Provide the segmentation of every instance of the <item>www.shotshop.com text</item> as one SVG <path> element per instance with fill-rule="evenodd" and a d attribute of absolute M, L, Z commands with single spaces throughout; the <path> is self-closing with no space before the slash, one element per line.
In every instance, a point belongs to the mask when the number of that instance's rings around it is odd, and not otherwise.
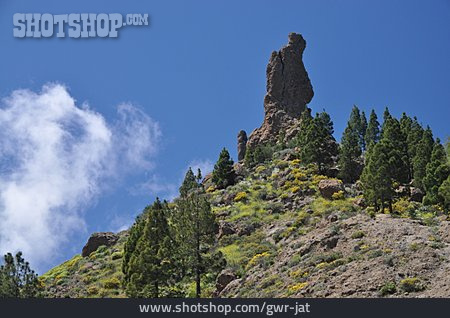
<path fill-rule="evenodd" d="M 200 303 L 190 304 L 184 302 L 176 305 L 164 304 L 159 304 L 139 305 L 139 311 L 142 313 L 215 313 L 221 313 L 225 316 L 231 313 L 260 313 L 271 316 L 277 313 L 291 313 L 296 316 L 300 314 L 311 312 L 311 307 L 309 303 L 300 303 L 296 302 L 295 305 L 281 304 L 269 304 L 265 302 L 260 305 L 258 304 L 238 304 L 234 305 L 226 304 L 214 304 L 211 302 L 204 304 Z"/>

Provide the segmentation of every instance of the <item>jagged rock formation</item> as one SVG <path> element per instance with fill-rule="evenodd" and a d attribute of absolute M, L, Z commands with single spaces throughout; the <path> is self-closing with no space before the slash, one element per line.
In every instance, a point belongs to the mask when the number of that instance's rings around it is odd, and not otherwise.
<path fill-rule="evenodd" d="M 118 240 L 118 236 L 115 234 L 111 232 L 100 232 L 98 233 L 93 233 L 84 247 L 83 246 L 82 253 L 82 257 L 86 257 L 90 255 L 92 252 L 96 251 L 99 247 L 103 245 L 107 246 L 111 246 L 115 244 Z"/>
<path fill-rule="evenodd" d="M 253 131 L 249 138 L 248 146 L 252 147 L 258 144 L 276 140 L 281 132 L 286 133 L 289 127 L 294 125 L 313 97 L 314 93 L 309 77 L 302 60 L 303 52 L 306 46 L 306 42 L 300 34 L 290 33 L 288 44 L 279 51 L 272 53 L 266 72 L 267 76 L 267 92 L 264 99 L 265 118 L 261 127 Z"/>
<path fill-rule="evenodd" d="M 245 131 L 243 130 L 241 130 L 238 134 L 238 149 L 237 147 L 238 153 L 238 161 L 241 162 L 243 161 L 245 157 L 247 140 L 247 135 Z"/>

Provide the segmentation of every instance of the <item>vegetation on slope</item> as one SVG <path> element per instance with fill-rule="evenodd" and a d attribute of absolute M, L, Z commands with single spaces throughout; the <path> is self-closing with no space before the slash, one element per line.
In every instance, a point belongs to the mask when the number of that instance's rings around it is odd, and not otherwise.
<path fill-rule="evenodd" d="M 364 114 L 354 107 L 337 155 L 332 136 L 332 122 L 324 112 L 313 118 L 309 112 L 302 115 L 304 119 L 297 137 L 289 141 L 281 140 L 275 145 L 266 144 L 248 150 L 244 164 L 235 164 L 233 174 L 228 153 L 223 150 L 212 178 L 207 176 L 201 186 L 191 170 L 180 189 L 182 199 L 193 185 L 200 187 L 201 196 L 207 198 L 217 223 L 217 231 L 212 247 L 220 251 L 226 260 L 227 284 L 215 284 L 218 268 L 204 269 L 200 285 L 196 283 L 192 272 L 177 281 L 173 275 L 167 282 L 177 294 L 163 294 L 158 296 L 284 297 L 299 296 L 321 297 L 434 296 L 449 296 L 450 244 L 448 214 L 449 162 L 439 139 L 434 140 L 430 128 L 424 129 L 417 120 L 404 115 L 398 121 L 385 110 L 383 126 L 379 127 L 376 115 L 373 111 L 367 124 Z M 47 296 L 94 297 L 125 297 L 123 274 L 121 270 L 123 247 L 126 238 L 124 234 L 115 246 L 98 250 L 86 259 L 79 256 L 53 269 L 41 278 L 46 287 Z M 329 198 L 320 189 L 321 181 L 331 182 L 340 186 Z M 169 209 L 177 210 L 177 201 L 168 205 Z M 168 217 L 170 226 L 176 223 L 176 218 Z"/>

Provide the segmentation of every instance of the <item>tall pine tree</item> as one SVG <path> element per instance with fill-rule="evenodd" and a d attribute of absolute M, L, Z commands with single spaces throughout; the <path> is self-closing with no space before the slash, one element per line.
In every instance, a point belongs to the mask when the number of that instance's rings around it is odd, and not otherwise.
<path fill-rule="evenodd" d="M 308 113 L 304 113 L 302 116 L 303 120 L 301 126 L 298 138 L 298 145 L 300 149 L 300 158 L 304 164 L 309 164 L 313 163 L 317 164 L 320 172 L 325 174 L 333 164 L 338 151 L 336 142 L 332 134 L 333 132 L 333 124 L 327 112 L 317 113 L 313 119 L 309 118 Z"/>
<path fill-rule="evenodd" d="M 175 229 L 177 245 L 180 252 L 184 274 L 193 278 L 196 288 L 196 298 L 201 296 L 202 277 L 207 273 L 216 274 L 211 276 L 216 276 L 224 264 L 220 263 L 223 259 L 218 251 L 215 250 L 216 245 L 216 225 L 215 216 L 211 209 L 210 205 L 202 189 L 198 188 L 196 190 L 190 191 L 188 195 L 177 200 L 176 205 L 175 217 L 173 221 Z"/>
<path fill-rule="evenodd" d="M 443 206 L 444 210 L 448 213 L 450 212 L 450 174 L 444 182 L 443 182 L 439 188 L 438 193 L 441 198 L 443 198 Z"/>
<path fill-rule="evenodd" d="M 367 146 L 366 144 L 365 135 L 367 130 L 368 124 L 366 115 L 364 111 L 362 111 L 361 114 L 361 121 L 359 133 L 360 141 L 360 145 L 362 150 L 365 151 Z"/>
<path fill-rule="evenodd" d="M 212 180 L 218 188 L 226 188 L 226 187 L 234 184 L 235 176 L 233 165 L 234 163 L 230 156 L 229 151 L 225 148 L 223 148 L 215 165 L 212 175 Z"/>
<path fill-rule="evenodd" d="M 361 176 L 361 180 L 364 188 L 364 196 L 367 202 L 372 205 L 377 212 L 381 208 L 383 211 L 387 203 L 389 209 L 392 213 L 392 199 L 394 194 L 393 181 L 391 175 L 392 171 L 390 165 L 390 161 L 389 154 L 391 145 L 388 144 L 387 140 L 382 139 L 379 143 L 375 144 L 369 150 L 366 165 Z"/>
<path fill-rule="evenodd" d="M 425 178 L 427 165 L 430 161 L 434 143 L 433 135 L 430 127 L 426 127 L 428 128 L 423 132 L 421 139 L 416 148 L 414 156 L 412 162 L 413 167 L 413 171 L 414 185 L 420 189 L 425 190 L 423 180 Z"/>
<path fill-rule="evenodd" d="M 418 121 L 416 117 L 414 117 L 414 118 L 411 122 L 409 129 L 406 134 L 407 138 L 406 138 L 408 150 L 408 154 L 410 161 L 410 172 L 411 178 L 414 178 L 414 159 L 416 155 L 418 147 L 419 144 L 422 138 L 424 130 Z"/>
<path fill-rule="evenodd" d="M 341 144 L 339 150 L 339 177 L 347 183 L 355 182 L 359 177 L 361 173 L 361 166 L 360 162 L 361 156 L 360 133 L 353 125 L 352 121 L 350 119 L 342 137 Z"/>
<path fill-rule="evenodd" d="M 365 139 L 366 147 L 373 143 L 374 144 L 378 142 L 380 138 L 380 124 L 379 124 L 377 116 L 374 110 L 372 109 L 370 116 L 368 125 L 365 134 Z"/>
<path fill-rule="evenodd" d="M 398 120 L 389 115 L 386 120 L 383 126 L 382 139 L 385 143 L 387 152 L 388 159 L 390 164 L 390 175 L 392 176 L 393 180 L 399 183 L 407 183 L 410 181 L 409 168 L 409 161 L 407 149 L 406 138 L 403 134 L 401 130 L 400 124 Z"/>
<path fill-rule="evenodd" d="M 445 204 L 445 198 L 440 195 L 439 189 L 442 184 L 448 177 L 450 173 L 450 169 L 444 147 L 443 146 L 438 138 L 437 138 L 434 144 L 433 150 L 431 156 L 430 162 L 426 165 L 426 174 L 423 182 L 426 194 L 423 199 L 423 203 L 428 205 L 435 204 L 441 204 L 443 207 Z"/>
<path fill-rule="evenodd" d="M 191 168 L 192 167 L 189 167 L 182 184 L 179 189 L 180 195 L 184 197 L 185 196 L 187 196 L 190 191 L 199 187 L 200 186 L 199 181 L 200 178 L 201 180 L 201 173 L 199 170 L 197 176 L 194 176 L 194 174 Z"/>
<path fill-rule="evenodd" d="M 171 296 L 169 287 L 171 283 L 176 264 L 173 258 L 173 250 L 174 246 L 167 219 L 167 203 L 163 203 L 157 198 L 153 205 L 148 208 L 143 218 L 143 224 L 138 226 L 134 235 L 141 234 L 135 243 L 134 249 L 132 249 L 133 242 L 127 243 L 125 250 L 126 256 L 123 260 L 128 259 L 128 263 L 123 265 L 124 273 L 125 290 L 128 296 L 138 298 L 155 298 L 163 296 Z"/>

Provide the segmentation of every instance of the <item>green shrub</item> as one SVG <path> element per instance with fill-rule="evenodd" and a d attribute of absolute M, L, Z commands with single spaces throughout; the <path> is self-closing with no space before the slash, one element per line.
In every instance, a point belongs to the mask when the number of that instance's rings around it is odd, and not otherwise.
<path fill-rule="evenodd" d="M 278 202 L 271 202 L 267 205 L 267 209 L 269 212 L 270 210 L 272 214 L 278 214 L 284 211 L 284 205 L 282 203 Z"/>
<path fill-rule="evenodd" d="M 396 292 L 396 286 L 395 282 L 389 281 L 391 282 L 387 282 L 381 287 L 380 292 L 381 295 L 384 296 L 388 295 L 393 294 Z"/>
<path fill-rule="evenodd" d="M 89 286 L 87 290 L 88 295 L 92 295 L 91 296 L 98 294 L 98 287 L 94 286 Z"/>
<path fill-rule="evenodd" d="M 111 259 L 114 260 L 121 259 L 123 255 L 123 253 L 121 252 L 115 252 L 111 255 Z"/>
<path fill-rule="evenodd" d="M 341 190 L 332 194 L 332 199 L 335 200 L 341 200 L 345 199 L 345 195 L 343 191 Z"/>
<path fill-rule="evenodd" d="M 247 193 L 245 192 L 238 192 L 234 198 L 234 201 L 237 202 L 242 201 L 246 201 L 247 199 Z"/>
<path fill-rule="evenodd" d="M 357 239 L 362 238 L 366 235 L 365 234 L 363 231 L 357 231 L 355 232 L 351 235 L 352 240 L 353 239 Z"/>
<path fill-rule="evenodd" d="M 104 281 L 103 280 L 103 284 L 104 288 L 109 289 L 115 289 L 119 288 L 121 284 L 119 278 L 115 277 L 112 277 L 108 279 Z"/>
<path fill-rule="evenodd" d="M 269 145 L 259 145 L 255 147 L 247 149 L 244 160 L 246 166 L 251 167 L 253 167 L 261 163 L 263 163 L 272 158 L 273 150 L 273 148 Z"/>
<path fill-rule="evenodd" d="M 104 245 L 102 245 L 98 247 L 96 251 L 97 254 L 101 254 L 105 253 L 108 249 L 108 247 Z"/>
<path fill-rule="evenodd" d="M 368 253 L 368 258 L 371 259 L 379 257 L 383 255 L 383 252 L 381 250 L 377 249 L 375 250 L 373 250 Z"/>
<path fill-rule="evenodd" d="M 423 290 L 424 288 L 419 279 L 415 277 L 408 277 L 410 278 L 406 278 L 400 281 L 399 286 L 403 291 L 408 292 L 417 292 Z"/>

